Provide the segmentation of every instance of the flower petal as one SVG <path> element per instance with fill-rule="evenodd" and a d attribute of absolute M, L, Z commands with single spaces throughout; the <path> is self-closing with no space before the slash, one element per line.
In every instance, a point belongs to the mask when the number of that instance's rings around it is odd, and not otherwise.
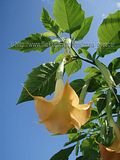
<path fill-rule="evenodd" d="M 57 92 L 55 93 L 55 97 L 51 100 L 49 101 L 42 97 L 36 96 L 34 97 L 35 101 L 36 111 L 38 113 L 40 120 L 41 118 L 41 123 L 44 123 L 47 129 L 51 132 L 57 134 L 63 134 L 67 133 L 68 130 L 74 127 L 78 129 L 88 121 L 90 117 L 91 111 L 91 107 L 92 103 L 91 101 L 87 104 L 80 104 L 79 106 L 79 99 L 76 93 L 69 84 L 68 81 L 66 84 L 63 90 L 63 81 L 59 79 L 56 83 L 56 88 Z M 61 85 L 62 83 L 62 87 Z"/>
<path fill-rule="evenodd" d="M 113 151 L 108 151 L 104 145 L 100 144 L 99 143 L 100 153 L 102 160 L 120 160 L 120 153 L 117 153 Z"/>
<path fill-rule="evenodd" d="M 67 106 L 63 108 L 60 104 L 58 107 L 57 105 L 55 110 L 54 108 L 54 110 L 47 120 L 46 120 L 43 122 L 48 130 L 53 133 L 58 134 L 56 133 L 63 134 L 67 133 L 68 130 L 72 128 L 73 128 L 73 126 L 70 122 L 71 119 L 69 113 L 67 109 Z"/>
<path fill-rule="evenodd" d="M 116 138 L 112 144 L 110 144 L 112 145 L 107 148 L 105 148 L 109 151 L 115 151 L 116 153 L 120 153 L 120 141 Z"/>
<path fill-rule="evenodd" d="M 55 103 L 57 103 L 53 101 L 49 101 L 42 97 L 36 96 L 34 98 L 35 102 L 35 106 L 37 114 L 38 114 L 40 119 L 43 121 L 48 118 L 53 111 L 55 107 Z"/>
<path fill-rule="evenodd" d="M 70 114 L 72 118 L 72 119 L 76 120 L 74 122 L 76 121 L 78 123 L 75 123 L 75 128 L 77 125 L 77 129 L 81 129 L 79 128 L 86 123 L 90 118 L 91 112 L 91 103 L 87 103 L 89 104 L 78 105 L 78 107 L 71 107 L 70 112 Z"/>
<path fill-rule="evenodd" d="M 72 101 L 72 105 L 78 105 L 79 103 L 79 99 L 76 93 L 73 89 L 69 84 L 67 81 L 66 84 L 64 88 L 63 96 L 65 100 L 71 103 Z"/>

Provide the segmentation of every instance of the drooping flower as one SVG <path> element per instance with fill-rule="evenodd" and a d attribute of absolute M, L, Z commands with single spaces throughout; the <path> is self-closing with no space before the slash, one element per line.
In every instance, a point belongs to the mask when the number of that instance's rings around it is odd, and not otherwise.
<path fill-rule="evenodd" d="M 63 79 L 64 65 L 64 61 L 63 61 L 58 68 L 56 75 L 57 81 L 56 79 L 56 84 L 55 89 L 54 96 L 52 100 L 47 100 L 43 97 L 38 96 L 34 96 L 30 95 L 34 98 L 36 111 L 39 117 L 40 121 L 40 123 L 42 123 L 45 125 L 49 132 L 56 134 L 63 134 L 67 133 L 68 130 L 72 128 L 80 129 L 80 127 L 86 123 L 89 119 L 91 114 L 91 109 L 92 101 L 86 104 L 79 104 L 79 98 L 76 93 L 69 84 L 68 82 L 67 82 L 64 87 Z"/>
<path fill-rule="evenodd" d="M 63 88 L 63 84 L 62 80 L 57 80 L 56 85 L 57 90 L 57 94 L 55 94 L 55 97 L 51 100 L 49 100 L 49 101 L 42 97 L 34 97 L 35 101 L 36 111 L 38 114 L 41 121 L 41 123 L 43 123 L 50 132 L 57 134 L 57 133 L 62 134 L 68 133 L 67 132 L 68 130 L 75 127 L 76 129 L 80 129 L 80 127 L 86 123 L 89 120 L 91 112 L 91 107 L 92 103 L 91 101 L 87 104 L 79 104 L 79 99 L 77 95 L 68 82 L 67 82 L 65 86 Z M 58 91 L 59 89 L 59 93 Z"/>
<path fill-rule="evenodd" d="M 31 95 L 29 91 L 25 88 L 27 91 L 33 98 L 35 102 L 35 108 L 40 120 L 40 123 L 42 123 L 45 125 L 49 132 L 56 134 L 63 134 L 67 133 L 68 130 L 72 128 L 80 129 L 80 127 L 86 123 L 90 118 L 91 112 L 91 107 L 93 102 L 91 101 L 86 104 L 81 104 L 81 102 L 79 102 L 79 98 L 75 91 L 73 89 L 69 84 L 68 82 L 67 82 L 64 87 L 63 79 L 64 65 L 65 62 L 63 61 L 58 68 L 56 75 L 57 81 L 56 79 L 56 84 L 55 89 L 54 96 L 52 100 L 47 100 L 43 97 L 39 96 L 35 96 Z"/>

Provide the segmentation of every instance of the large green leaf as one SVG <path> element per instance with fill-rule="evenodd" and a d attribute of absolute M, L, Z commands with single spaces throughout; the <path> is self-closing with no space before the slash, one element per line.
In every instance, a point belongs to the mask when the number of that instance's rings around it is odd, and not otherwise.
<path fill-rule="evenodd" d="M 57 35 L 59 31 L 59 27 L 56 23 L 50 16 L 47 10 L 43 8 L 41 18 L 41 20 L 43 24 L 46 29 L 51 31 Z"/>
<path fill-rule="evenodd" d="M 43 35 L 43 34 L 35 33 L 37 34 L 32 34 L 28 37 L 23 40 L 22 40 L 10 48 L 10 49 L 19 51 L 23 52 L 38 51 L 42 52 L 49 47 L 49 45 L 51 41 L 52 40 L 48 37 Z"/>
<path fill-rule="evenodd" d="M 60 27 L 61 27 L 63 31 L 65 31 L 69 33 L 71 33 L 77 29 L 79 29 L 82 24 L 82 23 L 84 19 L 84 11 L 82 9 L 80 4 L 75 0 L 55 0 L 54 7 L 54 14 L 56 21 Z"/>
<path fill-rule="evenodd" d="M 105 56 L 103 55 L 109 54 L 113 52 L 117 51 L 118 48 L 120 48 L 120 10 L 118 11 L 113 14 L 111 14 L 105 19 L 104 20 L 100 26 L 98 30 L 98 34 L 99 40 L 100 45 L 97 51 L 100 56 Z"/>
<path fill-rule="evenodd" d="M 79 40 L 83 39 L 84 37 L 89 31 L 92 21 L 93 17 L 92 16 L 90 17 L 85 18 L 82 24 L 82 25 L 79 30 L 75 31 L 73 34 L 74 39 L 78 41 Z"/>
<path fill-rule="evenodd" d="M 55 87 L 55 83 L 56 71 L 58 67 L 58 63 L 51 63 L 53 62 L 49 63 L 43 64 L 38 67 L 33 69 L 33 70 L 28 76 L 28 78 L 26 82 L 25 81 L 25 86 L 29 91 L 32 95 L 36 96 L 40 96 L 44 97 L 51 94 L 52 93 L 53 93 Z M 23 89 L 21 95 L 18 101 L 18 104 L 26 101 L 33 100 L 33 98 L 28 94 L 24 88 Z"/>
<path fill-rule="evenodd" d="M 50 160 L 68 160 L 69 157 L 73 150 L 74 150 L 75 146 L 70 147 L 65 149 L 63 149 L 54 155 Z"/>
<path fill-rule="evenodd" d="M 78 60 L 75 60 L 71 62 L 65 66 L 65 70 L 68 76 L 70 76 L 74 73 L 80 70 L 82 66 L 82 61 L 80 59 L 76 59 Z"/>

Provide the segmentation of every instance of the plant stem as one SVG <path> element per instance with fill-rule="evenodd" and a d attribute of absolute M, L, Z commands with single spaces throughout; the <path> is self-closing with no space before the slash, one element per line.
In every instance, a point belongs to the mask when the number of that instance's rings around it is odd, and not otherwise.
<path fill-rule="evenodd" d="M 77 53 L 73 47 L 71 48 L 78 58 L 84 61 L 93 65 L 95 65 L 95 63 L 94 62 L 87 59 L 83 58 Z"/>
<path fill-rule="evenodd" d="M 77 50 L 76 52 L 74 48 L 73 47 L 71 42 L 71 48 L 74 53 L 75 53 L 78 58 L 84 61 L 93 65 L 96 65 L 94 61 L 91 61 L 87 59 L 81 57 L 77 52 Z M 64 41 L 57 33 L 57 37 L 64 43 Z M 71 35 L 70 36 L 71 38 Z"/>

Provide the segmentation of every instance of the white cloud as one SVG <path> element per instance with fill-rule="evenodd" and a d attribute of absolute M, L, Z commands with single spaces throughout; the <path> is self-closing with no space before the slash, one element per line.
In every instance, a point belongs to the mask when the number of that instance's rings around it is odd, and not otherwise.
<path fill-rule="evenodd" d="M 117 2 L 116 5 L 116 7 L 120 9 L 120 2 Z"/>

